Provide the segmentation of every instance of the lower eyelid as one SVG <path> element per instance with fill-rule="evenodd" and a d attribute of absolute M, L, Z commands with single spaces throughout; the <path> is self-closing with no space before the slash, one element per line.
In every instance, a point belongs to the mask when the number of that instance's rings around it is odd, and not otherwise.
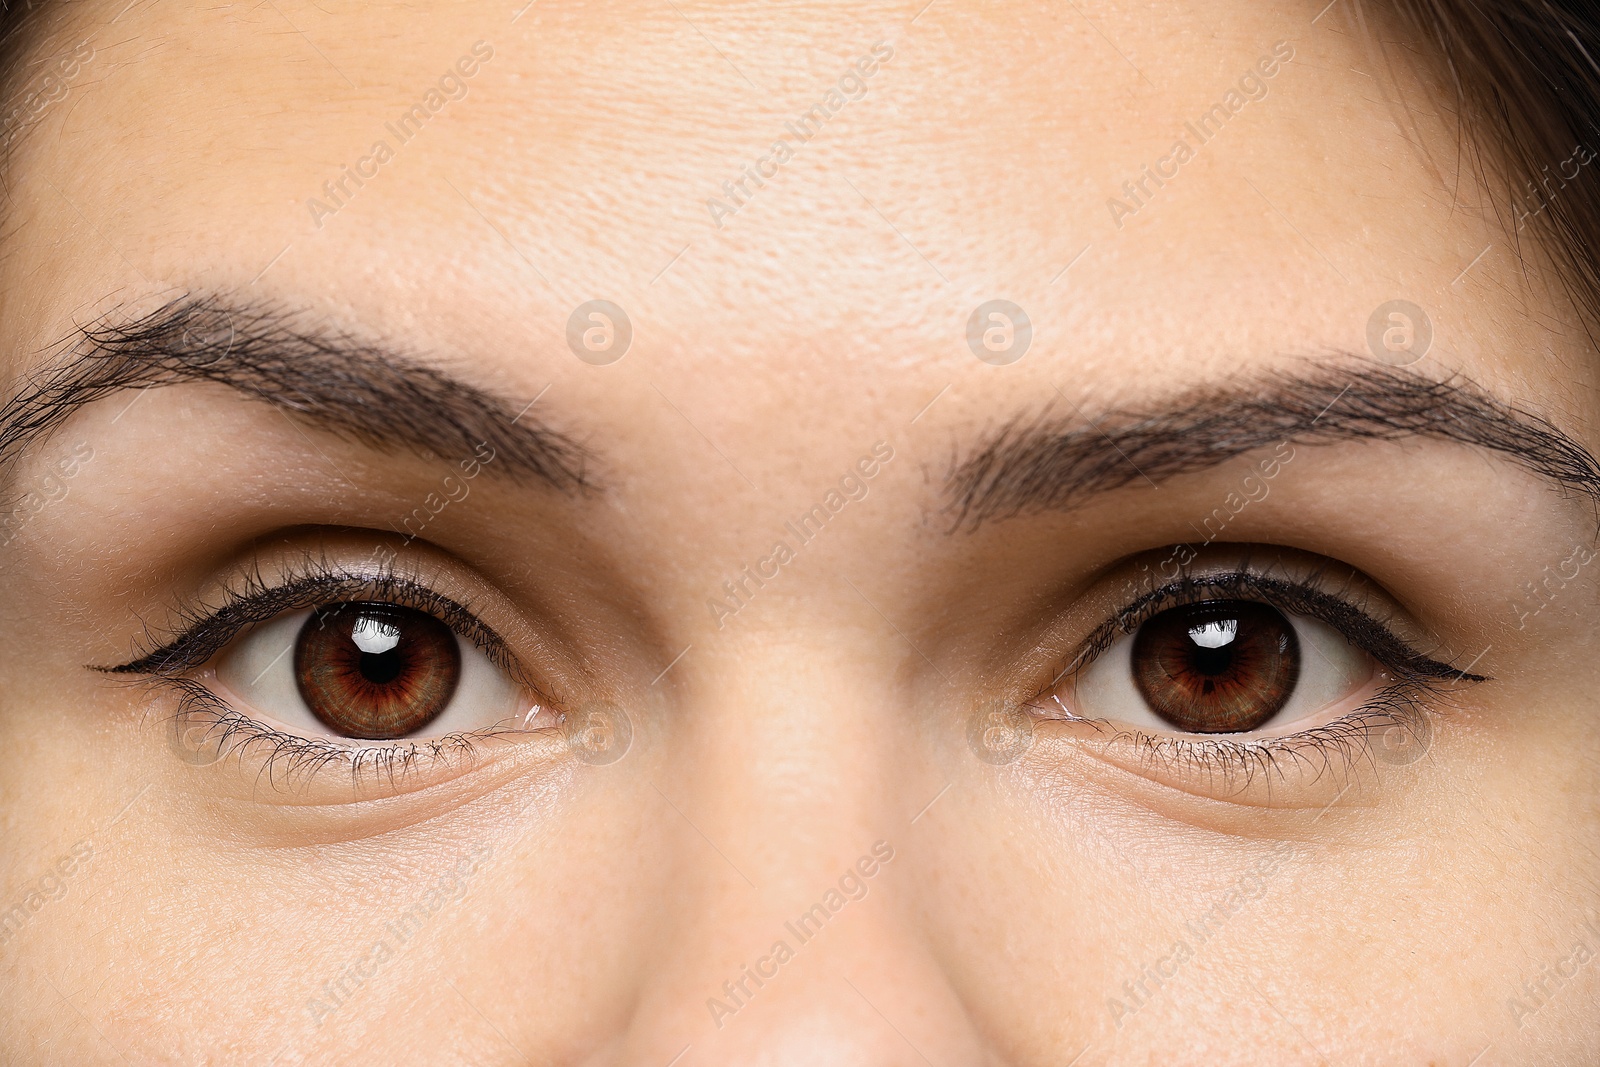
<path fill-rule="evenodd" d="M 1040 716 L 1034 729 L 1050 751 L 1061 744 L 1129 776 L 1160 788 L 1146 794 L 1167 815 L 1208 821 L 1220 810 L 1213 804 L 1204 810 L 1172 805 L 1161 796 L 1224 803 L 1245 819 L 1233 828 L 1242 833 L 1259 833 L 1258 812 L 1274 809 L 1289 817 L 1297 813 L 1314 821 L 1336 804 L 1369 805 L 1375 795 L 1364 786 L 1394 784 L 1431 749 L 1438 712 L 1426 704 L 1426 686 L 1402 682 L 1368 693 L 1359 706 L 1329 721 L 1296 732 L 1270 736 L 1154 734 L 1113 722 Z"/>
<path fill-rule="evenodd" d="M 299 844 L 310 833 L 358 836 L 394 827 L 396 813 L 415 809 L 368 808 L 365 802 L 408 796 L 437 798 L 426 802 L 453 805 L 494 786 L 530 763 L 552 766 L 571 746 L 554 714 L 514 732 L 487 731 L 417 740 L 360 744 L 285 732 L 229 706 L 194 678 L 158 678 L 146 683 L 171 694 L 175 704 L 152 725 L 165 732 L 165 745 L 177 759 L 203 776 L 205 794 L 283 810 L 285 819 L 318 818 L 318 809 L 350 809 L 354 823 L 306 823 L 285 838 Z"/>

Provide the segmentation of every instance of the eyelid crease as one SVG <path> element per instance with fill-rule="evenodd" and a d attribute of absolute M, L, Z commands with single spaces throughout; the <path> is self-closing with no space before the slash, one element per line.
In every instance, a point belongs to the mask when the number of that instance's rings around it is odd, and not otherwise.
<path fill-rule="evenodd" d="M 422 575 L 398 572 L 390 562 L 371 569 L 350 569 L 310 555 L 291 566 L 276 582 L 269 582 L 257 567 L 246 574 L 240 584 L 223 588 L 220 606 L 178 605 L 170 636 L 158 637 L 147 629 L 145 640 L 148 648 L 131 661 L 117 666 L 89 666 L 98 672 L 170 678 L 202 666 L 249 626 L 269 620 L 287 611 L 321 607 L 341 601 L 370 600 L 420 610 L 436 616 L 454 632 L 472 643 L 520 684 L 535 689 L 504 639 L 469 607 L 432 589 Z"/>
<path fill-rule="evenodd" d="M 1379 620 L 1342 597 L 1332 594 L 1306 580 L 1277 578 L 1243 569 L 1191 575 L 1180 568 L 1180 576 L 1138 597 L 1092 631 L 1067 658 L 1065 666 L 1055 674 L 1045 692 L 1061 684 L 1062 680 L 1084 670 L 1110 647 L 1116 637 L 1129 635 L 1141 624 L 1162 610 L 1217 598 L 1256 599 L 1291 613 L 1307 615 L 1330 625 L 1389 670 L 1418 685 L 1448 679 L 1473 682 L 1489 681 L 1489 676 L 1466 672 L 1416 651 Z"/>

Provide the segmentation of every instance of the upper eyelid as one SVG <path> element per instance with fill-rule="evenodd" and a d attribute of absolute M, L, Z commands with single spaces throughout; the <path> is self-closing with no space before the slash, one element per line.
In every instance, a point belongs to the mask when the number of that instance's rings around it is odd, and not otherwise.
<path fill-rule="evenodd" d="M 257 574 L 249 577 L 243 590 L 229 588 L 223 595 L 224 603 L 216 607 L 182 607 L 176 633 L 124 665 L 91 668 L 106 673 L 160 676 L 173 676 L 203 665 L 249 627 L 290 611 L 322 606 L 345 599 L 367 599 L 388 602 L 436 614 L 460 636 L 465 637 L 520 682 L 526 683 L 521 666 L 502 637 L 468 606 L 438 592 L 420 580 L 391 572 L 365 573 L 330 569 L 292 576 L 275 586 L 268 586 Z"/>
<path fill-rule="evenodd" d="M 1185 595 L 1246 594 L 1293 613 L 1309 615 L 1330 625 L 1385 666 L 1419 683 L 1451 678 L 1473 682 L 1488 680 L 1488 676 L 1472 674 L 1418 652 L 1375 617 L 1344 598 L 1317 588 L 1306 581 L 1280 579 L 1244 569 L 1199 575 L 1183 575 L 1141 595 L 1098 626 L 1075 647 L 1051 682 L 1052 687 L 1085 668 L 1107 650 L 1119 634 L 1125 635 L 1158 611 L 1185 603 Z"/>

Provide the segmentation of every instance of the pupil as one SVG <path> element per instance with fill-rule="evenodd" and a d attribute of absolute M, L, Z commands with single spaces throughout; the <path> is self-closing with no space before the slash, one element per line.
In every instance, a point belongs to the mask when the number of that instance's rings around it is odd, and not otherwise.
<path fill-rule="evenodd" d="M 385 685 L 394 681 L 404 669 L 404 657 L 398 648 L 382 653 L 360 653 L 358 668 L 364 680 L 376 685 Z"/>
<path fill-rule="evenodd" d="M 1231 669 L 1235 657 L 1232 649 L 1226 647 L 1214 649 L 1198 646 L 1191 653 L 1191 658 L 1195 671 L 1210 676 L 1217 676 L 1225 674 Z"/>

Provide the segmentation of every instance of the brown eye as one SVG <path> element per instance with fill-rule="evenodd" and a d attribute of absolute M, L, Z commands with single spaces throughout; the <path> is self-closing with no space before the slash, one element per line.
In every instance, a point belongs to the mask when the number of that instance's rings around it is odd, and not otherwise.
<path fill-rule="evenodd" d="M 300 695 L 315 717 L 340 735 L 362 739 L 391 739 L 407 736 L 428 724 L 448 706 L 461 678 L 461 655 L 455 634 L 443 623 L 426 613 L 385 603 L 343 603 L 313 612 L 302 627 L 294 647 L 294 674 Z"/>
<path fill-rule="evenodd" d="M 1276 714 L 1290 698 L 1300 674 L 1300 648 L 1292 625 L 1278 610 L 1261 603 L 1237 600 L 1208 602 L 1170 609 L 1151 618 L 1140 627 L 1131 649 L 1132 676 L 1139 691 L 1155 714 L 1182 730 L 1199 733 L 1233 733 L 1253 730 Z"/>

